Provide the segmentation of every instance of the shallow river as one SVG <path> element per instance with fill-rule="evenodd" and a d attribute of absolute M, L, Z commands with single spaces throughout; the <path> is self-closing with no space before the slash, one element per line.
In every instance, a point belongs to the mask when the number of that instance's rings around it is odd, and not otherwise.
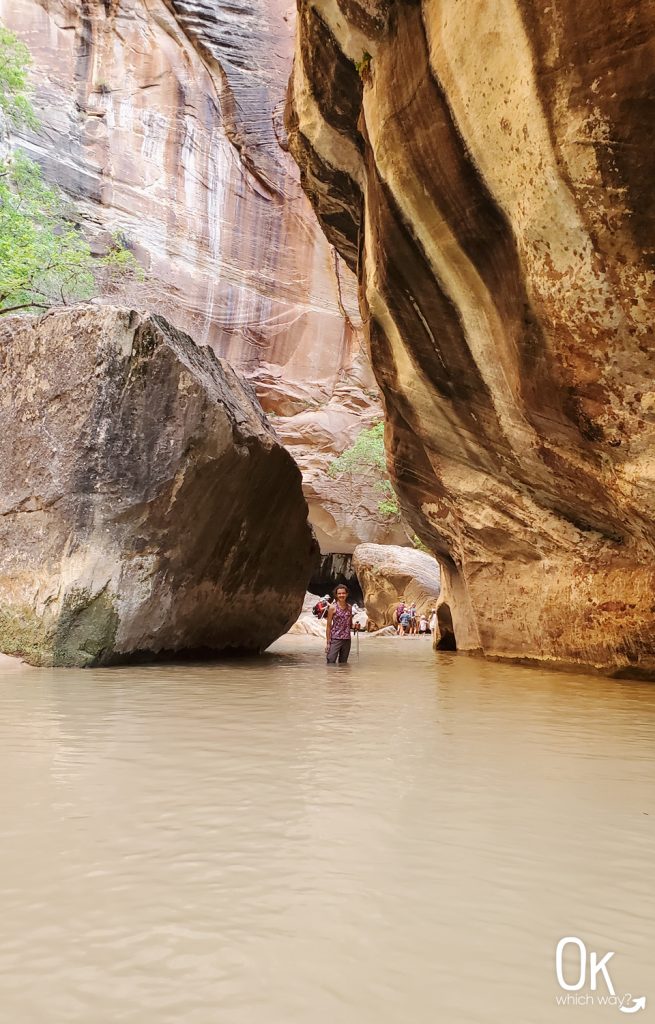
<path fill-rule="evenodd" d="M 211 666 L 56 672 L 0 670 L 0 1015 L 1 1024 L 443 1024 L 655 1020 L 655 686 L 494 665 L 445 654 L 435 656 L 422 638 L 362 640 L 360 657 L 344 668 L 324 668 L 320 641 L 287 637 L 260 660 Z M 597 1001 L 609 991 L 601 971 L 593 1004 L 559 1006 L 554 947 L 563 936 L 578 936 L 599 958 L 613 950 L 607 969 L 616 995 L 647 996 L 647 1008 L 631 1017 Z"/>

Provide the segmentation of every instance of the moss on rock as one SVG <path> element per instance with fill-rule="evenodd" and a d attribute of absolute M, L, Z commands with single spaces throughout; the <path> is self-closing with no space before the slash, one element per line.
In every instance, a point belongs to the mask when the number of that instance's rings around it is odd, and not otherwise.
<path fill-rule="evenodd" d="M 90 667 L 111 662 L 115 653 L 115 641 L 119 620 L 113 597 L 105 591 L 93 596 L 88 590 L 76 588 L 66 594 L 59 617 L 48 620 L 37 615 L 32 607 L 0 608 L 0 650 L 9 655 L 20 657 L 35 667 L 61 666 Z"/>
<path fill-rule="evenodd" d="M 0 649 L 3 653 L 22 658 L 30 664 L 39 667 L 46 667 L 52 664 L 51 635 L 43 619 L 35 614 L 34 609 L 26 606 L 0 607 Z"/>
<path fill-rule="evenodd" d="M 116 635 L 119 619 L 112 596 L 105 590 L 94 596 L 86 589 L 73 589 L 66 594 L 53 638 L 52 661 L 53 666 L 67 666 L 90 667 L 109 662 L 114 652 Z"/>

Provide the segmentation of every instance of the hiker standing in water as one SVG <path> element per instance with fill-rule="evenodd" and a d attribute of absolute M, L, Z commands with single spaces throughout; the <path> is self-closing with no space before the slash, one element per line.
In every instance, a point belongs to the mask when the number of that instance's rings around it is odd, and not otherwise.
<path fill-rule="evenodd" d="M 347 603 L 348 591 L 344 585 L 338 585 L 335 591 L 335 603 L 330 606 L 327 619 L 326 642 L 326 648 L 327 664 L 333 664 L 338 663 L 343 664 L 347 662 L 351 647 L 352 607 Z"/>

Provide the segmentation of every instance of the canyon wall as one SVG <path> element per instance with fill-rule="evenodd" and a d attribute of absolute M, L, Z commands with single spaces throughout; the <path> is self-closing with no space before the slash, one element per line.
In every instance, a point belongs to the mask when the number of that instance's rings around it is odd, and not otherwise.
<path fill-rule="evenodd" d="M 580 665 L 618 674 L 655 672 L 655 347 L 653 339 L 653 250 L 655 130 L 655 5 L 649 0 L 607 0 L 603 5 L 567 0 L 542 5 L 516 0 L 421 0 L 299 0 L 296 53 L 285 120 L 304 186 L 328 237 L 358 276 L 361 308 L 388 417 L 387 440 L 391 466 L 408 517 L 443 563 L 443 619 L 450 609 L 459 648 L 495 656 Z"/>
<path fill-rule="evenodd" d="M 379 395 L 366 356 L 353 275 L 324 237 L 299 184 L 297 167 L 287 152 L 282 113 L 293 46 L 294 10 L 285 0 L 1 0 L 0 20 L 26 43 L 33 56 L 32 80 L 41 128 L 19 142 L 73 199 L 85 232 L 99 252 L 117 231 L 146 270 L 146 280 L 110 296 L 111 301 L 157 310 L 252 379 L 265 410 L 273 414 L 276 430 L 301 466 L 312 517 L 325 550 L 350 551 L 359 540 L 392 539 L 397 535 L 376 516 L 372 497 L 364 514 L 354 515 L 327 474 L 329 462 L 355 439 L 361 427 L 381 418 Z"/>

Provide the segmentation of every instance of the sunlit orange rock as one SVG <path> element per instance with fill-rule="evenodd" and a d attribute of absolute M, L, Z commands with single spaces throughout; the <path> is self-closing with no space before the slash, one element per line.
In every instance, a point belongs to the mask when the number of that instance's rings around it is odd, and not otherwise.
<path fill-rule="evenodd" d="M 495 656 L 584 666 L 619 674 L 655 671 L 655 345 L 653 336 L 655 103 L 655 7 L 650 0 L 525 5 L 514 0 L 424 0 L 420 4 L 374 0 L 300 0 L 287 118 L 291 149 L 325 233 L 358 276 L 361 309 L 388 418 L 388 447 L 403 504 L 419 535 L 438 554 L 443 566 L 444 590 L 459 648 Z"/>

